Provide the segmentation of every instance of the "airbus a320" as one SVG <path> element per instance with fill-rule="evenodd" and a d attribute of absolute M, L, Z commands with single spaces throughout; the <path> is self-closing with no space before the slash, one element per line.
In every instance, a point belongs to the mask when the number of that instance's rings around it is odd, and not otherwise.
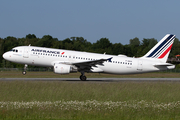
<path fill-rule="evenodd" d="M 49 67 L 53 67 L 54 69 L 54 73 L 63 74 L 68 74 L 72 72 L 79 72 L 81 73 L 80 78 L 80 80 L 85 81 L 86 79 L 85 72 L 105 73 L 114 74 L 133 74 L 151 72 L 170 69 L 174 69 L 176 67 L 172 64 L 166 62 L 173 44 L 175 37 L 175 35 L 170 34 L 166 34 L 147 54 L 139 58 L 128 57 L 124 55 L 117 55 L 119 56 L 113 55 L 101 54 L 85 52 L 74 51 L 61 49 L 57 49 L 41 47 L 29 46 L 19 46 L 14 48 L 10 51 L 7 52 L 3 54 L 3 58 L 9 61 L 25 65 L 24 68 L 23 74 L 25 75 L 26 74 L 26 70 L 28 65 L 40 66 Z"/>

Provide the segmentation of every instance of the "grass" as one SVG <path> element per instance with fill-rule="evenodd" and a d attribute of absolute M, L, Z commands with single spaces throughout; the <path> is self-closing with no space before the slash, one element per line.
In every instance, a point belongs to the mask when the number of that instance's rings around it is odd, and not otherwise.
<path fill-rule="evenodd" d="M 52 102 L 61 100 L 70 101 L 76 101 L 74 100 L 83 101 L 87 100 L 108 101 L 121 101 L 138 100 L 138 101 L 142 100 L 149 101 L 153 100 L 161 102 L 171 102 L 180 100 L 180 94 L 179 96 L 180 87 L 180 83 L 178 82 L 143 82 L 116 82 L 104 83 L 100 82 L 95 83 L 91 82 L 92 83 L 86 82 L 66 82 L 52 81 L 54 82 L 48 81 L 6 81 L 0 81 L 0 95 L 1 101 L 26 101 L 24 102 L 33 101 L 52 101 Z"/>
<path fill-rule="evenodd" d="M 180 82 L 162 82 L 158 83 L 154 82 L 126 82 L 98 83 L 76 82 L 73 83 L 69 82 L 61 82 L 55 81 L 51 82 L 43 81 L 14 81 L 10 82 L 2 81 L 0 83 L 0 102 L 0 118 L 3 119 L 69 119 L 123 119 L 167 119 L 171 118 L 174 119 L 180 118 L 180 98 L 179 94 L 180 88 Z"/>
<path fill-rule="evenodd" d="M 69 119 L 78 120 L 108 120 L 110 119 L 115 120 L 119 119 L 130 120 L 155 120 L 153 119 L 162 120 L 173 120 L 180 119 L 180 97 L 179 93 L 180 89 L 180 82 L 148 82 L 150 81 L 142 82 L 135 82 L 131 81 L 125 82 L 85 82 L 73 81 L 75 82 L 67 81 L 0 81 L 0 119 L 9 120 L 29 119 L 42 120 L 71 120 Z M 67 75 L 57 75 L 53 73 L 47 72 L 28 72 L 27 77 L 79 77 L 79 73 L 75 73 Z M 149 74 L 144 74 L 128 76 L 118 76 L 121 77 L 167 77 L 178 77 L 180 73 L 147 73 Z M 15 77 L 24 76 L 19 72 L 2 72 L 1 77 Z M 118 75 L 96 74 L 87 74 L 88 77 L 115 77 Z"/>

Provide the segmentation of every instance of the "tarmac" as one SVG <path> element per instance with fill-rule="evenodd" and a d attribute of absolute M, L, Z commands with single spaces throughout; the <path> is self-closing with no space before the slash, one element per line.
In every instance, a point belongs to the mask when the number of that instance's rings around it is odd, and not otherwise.
<path fill-rule="evenodd" d="M 82 81 L 83 82 L 93 81 L 96 82 L 120 82 L 131 81 L 142 82 L 151 81 L 154 82 L 152 81 L 156 82 L 154 81 L 165 82 L 170 82 L 168 81 L 174 82 L 172 81 L 176 82 L 180 82 L 180 78 L 87 78 L 87 80 L 86 81 Z M 70 81 L 68 82 L 73 81 L 81 81 L 79 78 L 0 78 L 0 81 Z"/>

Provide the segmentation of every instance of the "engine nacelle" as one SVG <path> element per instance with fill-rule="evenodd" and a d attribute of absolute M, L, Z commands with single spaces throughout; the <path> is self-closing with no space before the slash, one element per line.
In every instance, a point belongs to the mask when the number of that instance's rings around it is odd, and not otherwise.
<path fill-rule="evenodd" d="M 70 65 L 60 64 L 55 64 L 54 67 L 54 73 L 63 74 L 69 74 L 71 69 L 71 66 Z"/>

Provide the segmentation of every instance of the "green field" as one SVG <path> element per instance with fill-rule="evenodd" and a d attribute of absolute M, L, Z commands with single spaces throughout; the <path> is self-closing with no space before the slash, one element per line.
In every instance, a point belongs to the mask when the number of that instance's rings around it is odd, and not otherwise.
<path fill-rule="evenodd" d="M 50 120 L 54 120 L 58 119 L 63 120 L 68 120 L 72 119 L 77 120 L 109 120 L 113 119 L 116 120 L 118 119 L 125 120 L 175 120 L 180 119 L 180 82 L 136 82 L 131 81 L 123 82 L 97 82 L 61 81 L 0 81 L 0 119 L 9 120 L 19 120 L 28 119 L 43 120 L 45 119 Z M 79 73 L 72 74 L 66 75 L 57 75 L 53 73 L 47 72 L 28 72 L 27 77 L 79 77 Z M 179 77 L 179 73 L 149 73 L 145 74 L 126 76 L 118 76 L 119 77 L 175 77 Z M 1 78 L 10 77 L 25 77 L 19 72 L 1 72 Z M 117 77 L 118 75 L 97 74 L 87 74 L 87 77 Z"/>

